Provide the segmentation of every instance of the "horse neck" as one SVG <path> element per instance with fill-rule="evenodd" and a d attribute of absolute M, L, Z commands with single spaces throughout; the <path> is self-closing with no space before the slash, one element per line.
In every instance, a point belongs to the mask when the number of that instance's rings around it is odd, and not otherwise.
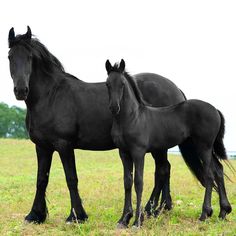
<path fill-rule="evenodd" d="M 45 99 L 49 98 L 49 96 L 52 90 L 55 89 L 60 80 L 59 71 L 59 69 L 55 68 L 55 71 L 50 72 L 52 73 L 47 73 L 42 70 L 41 65 L 36 65 L 38 66 L 33 66 L 33 69 L 30 77 L 29 88 L 29 93 L 28 97 L 26 101 L 27 108 L 30 108 L 37 104 L 41 101 L 45 101 Z"/>
<path fill-rule="evenodd" d="M 140 110 L 140 106 L 141 106 L 138 102 L 135 96 L 133 91 L 128 84 L 126 84 L 124 90 L 124 92 L 120 107 L 120 112 L 119 119 L 120 117 L 120 122 L 130 123 L 131 122 L 138 117 Z"/>

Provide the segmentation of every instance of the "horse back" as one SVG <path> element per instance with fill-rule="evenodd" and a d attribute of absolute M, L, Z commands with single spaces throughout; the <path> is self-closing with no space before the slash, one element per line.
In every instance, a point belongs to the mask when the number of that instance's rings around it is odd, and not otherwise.
<path fill-rule="evenodd" d="M 168 79 L 157 74 L 151 73 L 139 73 L 141 74 L 137 74 L 133 77 L 136 79 L 138 86 L 142 93 L 144 100 L 148 102 L 150 104 L 155 107 L 160 107 L 174 105 L 186 100 L 185 96 L 181 90 L 171 81 Z"/>

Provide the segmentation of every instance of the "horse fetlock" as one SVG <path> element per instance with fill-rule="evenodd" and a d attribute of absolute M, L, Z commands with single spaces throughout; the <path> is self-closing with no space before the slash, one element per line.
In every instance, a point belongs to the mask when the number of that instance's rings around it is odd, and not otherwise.
<path fill-rule="evenodd" d="M 205 207 L 205 209 L 204 207 L 201 215 L 199 219 L 200 221 L 204 221 L 208 218 L 212 216 L 213 212 L 213 209 L 210 207 Z"/>
<path fill-rule="evenodd" d="M 133 224 L 133 228 L 134 227 L 140 228 L 142 226 L 144 219 L 144 213 L 140 211 Z"/>
<path fill-rule="evenodd" d="M 130 221 L 130 220 L 133 216 L 133 210 L 128 211 L 130 212 L 123 213 L 123 214 L 119 221 L 118 222 L 117 228 L 122 228 L 127 227 Z"/>
<path fill-rule="evenodd" d="M 149 200 L 146 205 L 144 211 L 146 214 L 148 218 L 152 216 L 153 215 L 154 215 L 155 210 L 156 206 L 155 197 L 153 200 Z"/>
<path fill-rule="evenodd" d="M 227 214 L 231 213 L 232 209 L 231 205 L 228 205 L 221 207 L 221 209 L 218 217 L 223 220 L 225 219 Z"/>
<path fill-rule="evenodd" d="M 25 222 L 28 223 L 32 223 L 39 224 L 43 223 L 46 219 L 47 214 L 45 213 L 47 212 L 43 213 L 42 213 L 32 209 L 29 214 L 25 217 Z"/>
<path fill-rule="evenodd" d="M 88 218 L 88 217 L 85 211 L 84 210 L 83 208 L 81 211 L 76 211 L 74 208 L 72 209 L 70 214 L 66 220 L 66 223 L 81 223 L 85 222 Z"/>

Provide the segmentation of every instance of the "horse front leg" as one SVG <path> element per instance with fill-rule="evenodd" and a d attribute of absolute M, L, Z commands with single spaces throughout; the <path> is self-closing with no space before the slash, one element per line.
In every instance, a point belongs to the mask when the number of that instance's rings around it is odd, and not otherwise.
<path fill-rule="evenodd" d="M 132 202 L 132 195 L 133 175 L 133 161 L 130 155 L 120 150 L 119 151 L 120 157 L 122 161 L 124 174 L 124 181 L 125 197 L 124 204 L 123 213 L 119 221 L 118 222 L 117 228 L 127 228 L 129 222 L 133 215 Z"/>
<path fill-rule="evenodd" d="M 134 151 L 133 150 L 131 155 L 134 162 L 135 170 L 134 182 L 136 195 L 137 199 L 136 206 L 136 211 L 135 220 L 133 224 L 134 227 L 138 227 L 138 228 L 142 226 L 142 223 L 144 219 L 144 215 L 142 211 L 141 200 L 142 202 L 143 183 L 143 179 L 144 161 L 145 151 L 143 150 L 138 149 Z"/>
<path fill-rule="evenodd" d="M 29 214 L 25 217 L 25 221 L 31 223 L 42 223 L 45 221 L 47 214 L 47 209 L 46 205 L 45 196 L 46 188 L 48 184 L 49 175 L 51 164 L 53 151 L 51 150 L 45 149 L 40 147 L 36 145 L 36 149 L 38 165 L 37 182 L 36 194 L 35 197 L 32 208 Z"/>
<path fill-rule="evenodd" d="M 81 199 L 78 192 L 78 180 L 77 176 L 74 152 L 73 148 L 69 145 L 65 145 L 62 147 L 60 147 L 59 153 L 63 166 L 66 178 L 67 185 L 70 193 L 71 205 L 71 210 L 70 214 L 67 219 L 66 222 L 70 223 L 71 222 L 81 223 L 81 222 L 85 221 L 88 217 L 82 205 Z"/>

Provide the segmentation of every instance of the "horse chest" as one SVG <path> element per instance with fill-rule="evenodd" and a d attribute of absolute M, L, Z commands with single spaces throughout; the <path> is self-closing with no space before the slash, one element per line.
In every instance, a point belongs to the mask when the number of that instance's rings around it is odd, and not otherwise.
<path fill-rule="evenodd" d="M 125 137 L 122 130 L 120 129 L 121 128 L 113 124 L 111 132 L 111 134 L 113 141 L 115 144 L 117 148 L 125 149 L 126 147 Z"/>

